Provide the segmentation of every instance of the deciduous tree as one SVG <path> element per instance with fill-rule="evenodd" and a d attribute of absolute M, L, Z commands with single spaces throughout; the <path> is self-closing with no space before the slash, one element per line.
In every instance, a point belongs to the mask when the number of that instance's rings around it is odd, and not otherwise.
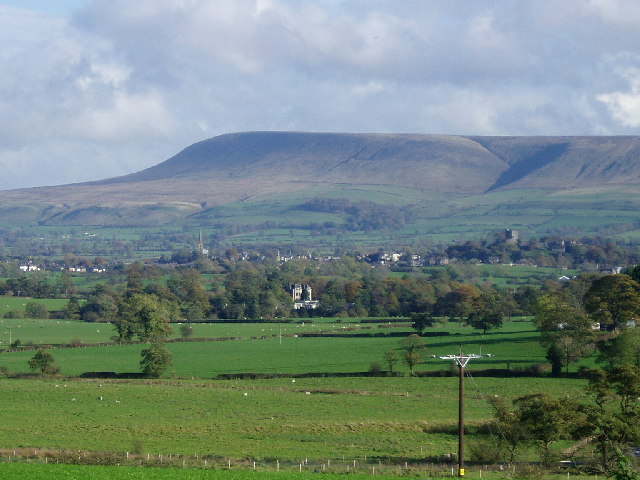
<path fill-rule="evenodd" d="M 604 276 L 594 281 L 584 297 L 586 310 L 590 313 L 595 321 L 618 328 L 625 326 L 629 322 L 636 321 L 640 316 L 640 284 L 624 273 Z"/>
<path fill-rule="evenodd" d="M 57 373 L 60 369 L 55 366 L 54 359 L 52 354 L 46 350 L 39 348 L 34 355 L 28 362 L 29 366 L 32 370 L 36 370 L 40 371 L 41 375 Z"/>
<path fill-rule="evenodd" d="M 540 339 L 541 344 L 547 348 L 547 358 L 551 361 L 553 374 L 559 375 L 563 367 L 589 353 L 591 349 L 593 339 L 592 320 L 580 309 L 564 301 L 559 294 L 546 294 L 538 299 L 535 322 L 542 333 Z"/>
<path fill-rule="evenodd" d="M 420 361 L 419 351 L 424 348 L 424 341 L 419 335 L 413 334 L 400 340 L 400 346 L 403 352 L 402 357 L 403 363 L 405 363 L 409 369 L 411 375 L 413 375 L 413 369 Z"/>
<path fill-rule="evenodd" d="M 171 352 L 167 349 L 164 343 L 155 341 L 157 342 L 152 342 L 148 348 L 142 350 L 140 364 L 142 369 L 142 373 L 147 377 L 152 378 L 159 378 L 171 364 L 172 356 Z"/>
<path fill-rule="evenodd" d="M 474 303 L 474 308 L 467 318 L 467 324 L 473 327 L 473 328 L 483 330 L 483 335 L 489 330 L 502 327 L 503 323 L 503 313 L 500 304 L 495 296 L 487 294 L 482 294 Z"/>

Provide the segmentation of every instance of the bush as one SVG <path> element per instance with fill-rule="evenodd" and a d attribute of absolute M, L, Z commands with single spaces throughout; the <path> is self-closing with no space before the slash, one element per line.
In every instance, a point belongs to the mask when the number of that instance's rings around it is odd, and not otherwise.
<path fill-rule="evenodd" d="M 181 334 L 182 338 L 187 338 L 191 337 L 193 333 L 193 329 L 191 325 L 187 324 L 182 324 L 179 329 Z"/>
<path fill-rule="evenodd" d="M 142 350 L 141 354 L 142 358 L 140 363 L 144 376 L 150 378 L 159 378 L 169 366 L 171 363 L 172 355 L 163 343 L 153 343 L 147 348 Z"/>
<path fill-rule="evenodd" d="M 27 317 L 35 319 L 48 319 L 49 315 L 47 308 L 43 304 L 35 302 L 30 302 L 26 304 L 25 311 Z"/>
<path fill-rule="evenodd" d="M 496 439 L 483 439 L 471 443 L 469 447 L 470 453 L 470 460 L 475 463 L 488 464 L 497 464 L 503 462 L 505 457 Z"/>
<path fill-rule="evenodd" d="M 373 375 L 381 375 L 382 373 L 382 369 L 380 364 L 376 362 L 372 362 L 369 367 L 369 368 L 368 372 Z"/>

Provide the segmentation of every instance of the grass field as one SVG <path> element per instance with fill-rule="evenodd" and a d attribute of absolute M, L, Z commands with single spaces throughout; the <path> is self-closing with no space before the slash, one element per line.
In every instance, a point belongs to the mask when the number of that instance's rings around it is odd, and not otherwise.
<path fill-rule="evenodd" d="M 53 345 L 68 344 L 75 339 L 81 341 L 75 343 L 97 343 L 110 342 L 116 333 L 113 325 L 106 323 L 93 323 L 77 321 L 46 319 L 0 319 L 0 347 L 8 345 L 10 338 L 14 341 L 18 338 L 23 345 L 31 341 L 35 345 Z M 208 337 L 212 338 L 227 337 L 235 337 L 247 339 L 253 337 L 285 335 L 292 335 L 305 332 L 316 332 L 322 330 L 334 330 L 352 327 L 351 323 L 338 324 L 335 319 L 318 319 L 313 322 L 272 324 L 230 323 L 199 323 L 191 324 L 193 329 L 193 337 Z M 170 338 L 180 338 L 180 324 L 172 324 L 173 330 Z"/>
<path fill-rule="evenodd" d="M 145 478 L 261 478 L 285 474 L 285 478 L 307 478 L 325 462 L 333 464 L 332 474 L 323 473 L 322 478 L 344 473 L 354 460 L 360 467 L 357 472 L 368 475 L 375 466 L 377 477 L 384 473 L 425 478 L 445 478 L 449 467 L 437 472 L 425 471 L 423 462 L 436 461 L 456 452 L 458 378 L 454 376 L 408 377 L 406 367 L 397 364 L 400 376 L 358 376 L 376 362 L 383 366 L 384 351 L 395 350 L 400 358 L 399 339 L 413 331 L 405 323 L 365 323 L 358 320 L 317 319 L 316 323 L 264 324 L 194 324 L 195 336 L 236 337 L 228 341 L 168 343 L 174 362 L 164 380 L 81 379 L 73 377 L 87 371 L 139 372 L 140 345 L 118 345 L 50 350 L 65 377 L 46 379 L 0 378 L 0 402 L 2 409 L 0 433 L 0 476 L 21 475 L 31 478 L 82 478 L 85 466 L 19 465 L 1 462 L 10 450 L 48 449 L 58 451 L 107 452 L 110 456 L 139 451 L 141 461 L 182 456 L 192 468 L 205 456 L 219 469 L 228 461 L 244 472 L 228 472 L 193 469 L 132 469 L 130 477 L 127 468 L 103 467 L 91 471 L 91 478 L 135 478 L 139 471 L 149 472 Z M 487 438 L 482 427 L 494 413 L 487 400 L 497 396 L 512 399 L 526 394 L 544 392 L 559 396 L 583 397 L 584 380 L 522 377 L 508 378 L 481 377 L 480 369 L 526 367 L 544 362 L 544 354 L 530 319 L 506 322 L 503 329 L 485 334 L 449 321 L 428 330 L 418 371 L 449 370 L 451 366 L 437 357 L 458 352 L 493 354 L 470 362 L 467 370 L 465 411 L 468 445 Z M 107 335 L 110 325 L 79 322 L 4 320 L 3 327 L 13 321 L 12 331 L 38 333 L 48 343 L 71 336 Z M 0 366 L 12 372 L 26 372 L 33 350 L 0 353 Z M 263 374 L 285 373 L 288 377 L 256 379 L 212 380 L 220 374 L 240 374 L 248 372 Z M 304 337 L 302 333 L 329 329 L 340 336 Z M 483 478 L 518 478 L 486 471 Z M 303 460 L 308 460 L 300 477 L 293 473 Z M 250 466 L 254 460 L 262 472 L 252 473 Z M 281 462 L 283 471 L 274 473 L 276 462 Z"/>
<path fill-rule="evenodd" d="M 27 304 L 30 303 L 44 304 L 48 311 L 63 310 L 66 306 L 69 300 L 65 299 L 36 299 L 25 297 L 1 296 L 0 299 L 0 317 L 10 311 L 24 311 Z"/>
<path fill-rule="evenodd" d="M 366 372 L 374 362 L 383 365 L 384 351 L 395 350 L 400 359 L 399 335 L 412 333 L 411 328 L 386 324 L 330 323 L 326 319 L 316 324 L 195 324 L 195 336 L 226 337 L 238 337 L 228 341 L 170 343 L 168 347 L 174 356 L 169 375 L 185 378 L 212 378 L 218 375 L 248 372 L 263 374 L 348 373 Z M 492 354 L 473 363 L 475 369 L 529 367 L 545 361 L 544 352 L 538 341 L 538 334 L 530 321 L 506 322 L 501 330 L 484 335 L 476 330 L 451 322 L 428 329 L 427 334 L 447 333 L 442 336 L 427 336 L 424 340 L 426 346 L 418 370 L 443 370 L 449 367 L 437 357 L 458 352 L 462 348 L 469 353 Z M 77 375 L 89 371 L 138 372 L 141 345 L 116 345 L 112 346 L 51 350 L 64 375 Z M 25 326 L 25 331 L 40 333 L 33 343 L 55 343 L 56 335 L 66 344 L 72 337 L 82 339 L 82 331 L 95 336 L 111 336 L 113 328 L 106 324 L 89 324 L 81 322 L 34 321 L 27 323 L 21 320 L 16 323 Z M 10 372 L 28 372 L 27 360 L 33 356 L 33 351 L 19 351 L 0 354 L 0 366 L 8 368 Z M 295 335 L 318 330 L 333 330 L 343 336 L 337 337 L 303 337 Z M 13 339 L 18 338 L 14 332 L 23 330 L 13 327 Z M 397 369 L 406 373 L 406 367 L 398 365 Z"/>
<path fill-rule="evenodd" d="M 258 380 L 202 381 L 10 380 L 0 380 L 0 400 L 3 406 L 3 421 L 0 427 L 0 444 L 7 448 L 37 447 L 121 452 L 132 451 L 137 441 L 141 453 L 172 455 L 212 455 L 237 459 L 295 461 L 302 459 L 380 459 L 384 464 L 401 459 L 412 461 L 456 452 L 457 382 L 456 377 L 436 378 L 350 378 L 311 378 Z M 473 427 L 490 418 L 492 409 L 483 398 L 499 395 L 508 398 L 541 391 L 578 397 L 585 382 L 553 379 L 493 379 L 472 377 L 468 380 L 466 414 L 470 443 L 474 438 Z"/>
<path fill-rule="evenodd" d="M 121 466 L 105 466 L 24 464 L 0 463 L 0 475 L 6 480 L 22 480 L 26 478 L 37 480 L 83 480 L 89 478 L 96 480 L 146 479 L 153 480 L 278 480 L 304 480 L 318 477 L 324 480 L 341 480 L 345 478 L 346 469 L 339 473 L 322 473 L 318 475 L 318 470 L 315 466 L 311 469 L 305 468 L 302 473 L 288 472 L 256 472 L 244 470 L 216 470 L 169 468 L 141 468 Z M 351 480 L 362 480 L 374 478 L 382 480 L 399 480 L 411 477 L 433 480 L 451 479 L 448 469 L 433 470 L 417 469 L 402 470 L 398 475 L 377 474 L 374 466 L 361 467 L 358 472 L 366 471 L 367 473 L 350 473 L 347 478 Z M 504 472 L 472 468 L 468 470 L 464 478 L 492 480 L 515 479 L 527 479 L 531 477 Z M 568 477 L 565 472 L 534 477 L 541 480 L 564 480 Z M 593 475 L 585 475 L 571 474 L 570 478 L 576 480 L 594 480 L 599 478 Z"/>

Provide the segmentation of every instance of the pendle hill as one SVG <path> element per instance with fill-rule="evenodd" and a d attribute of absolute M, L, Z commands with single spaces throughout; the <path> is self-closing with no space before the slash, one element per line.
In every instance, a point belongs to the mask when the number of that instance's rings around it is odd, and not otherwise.
<path fill-rule="evenodd" d="M 597 137 L 492 137 L 404 134 L 360 134 L 280 132 L 253 132 L 222 135 L 191 145 L 173 157 L 150 168 L 124 176 L 80 184 L 14 190 L 0 192 L 0 223 L 7 225 L 82 226 L 146 226 L 179 225 L 209 226 L 254 225 L 253 231 L 281 229 L 306 231 L 359 232 L 387 231 L 399 235 L 433 235 L 445 240 L 514 227 L 535 234 L 570 234 L 597 233 L 640 237 L 640 136 Z"/>

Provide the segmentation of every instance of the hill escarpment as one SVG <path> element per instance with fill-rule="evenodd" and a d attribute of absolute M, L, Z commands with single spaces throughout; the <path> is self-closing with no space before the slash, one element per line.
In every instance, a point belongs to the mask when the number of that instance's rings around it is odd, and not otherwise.
<path fill-rule="evenodd" d="M 9 221 L 13 219 L 44 224 L 89 225 L 134 225 L 178 223 L 190 218 L 203 218 L 203 213 L 236 202 L 268 201 L 272 197 L 295 196 L 301 199 L 321 196 L 340 197 L 346 189 L 360 192 L 364 199 L 383 203 L 396 194 L 398 204 L 409 204 L 412 199 L 462 197 L 514 190 L 542 189 L 552 194 L 626 189 L 637 193 L 640 185 L 640 137 L 491 137 L 405 134 L 346 134 L 290 132 L 251 132 L 222 135 L 191 145 L 173 157 L 150 168 L 124 176 L 86 183 L 0 192 L 0 220 Z"/>

